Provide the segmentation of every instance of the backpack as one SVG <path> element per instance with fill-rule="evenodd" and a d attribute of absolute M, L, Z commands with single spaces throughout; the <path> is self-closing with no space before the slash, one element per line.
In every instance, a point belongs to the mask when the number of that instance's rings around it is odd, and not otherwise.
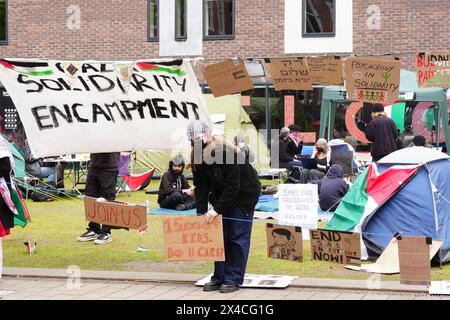
<path fill-rule="evenodd" d="M 53 198 L 40 192 L 34 191 L 33 191 L 30 198 L 35 202 L 44 202 L 53 201 Z"/>

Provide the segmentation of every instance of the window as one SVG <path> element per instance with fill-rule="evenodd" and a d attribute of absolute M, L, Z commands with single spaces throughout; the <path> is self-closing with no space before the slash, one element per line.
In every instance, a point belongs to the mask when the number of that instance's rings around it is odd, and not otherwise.
<path fill-rule="evenodd" d="M 158 31 L 159 17 L 159 0 L 147 0 L 148 2 L 148 41 L 158 41 L 159 36 Z"/>
<path fill-rule="evenodd" d="M 176 13 L 175 24 L 175 40 L 182 41 L 187 39 L 187 21 L 186 17 L 187 13 L 187 1 L 185 0 L 175 0 L 175 9 Z"/>
<path fill-rule="evenodd" d="M 302 31 L 303 37 L 335 37 L 335 0 L 303 0 L 302 13 L 302 22 L 303 20 Z"/>
<path fill-rule="evenodd" d="M 7 42 L 7 0 L 0 0 L 0 44 L 6 44 Z"/>
<path fill-rule="evenodd" d="M 204 39 L 234 39 L 234 0 L 204 0 Z"/>

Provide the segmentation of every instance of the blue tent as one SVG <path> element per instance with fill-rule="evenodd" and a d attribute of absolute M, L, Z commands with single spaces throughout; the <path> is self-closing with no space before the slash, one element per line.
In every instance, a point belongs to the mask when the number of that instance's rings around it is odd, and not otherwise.
<path fill-rule="evenodd" d="M 450 261 L 450 178 L 450 161 L 447 155 L 431 149 L 421 147 L 419 148 L 406 148 L 393 153 L 379 161 L 378 170 L 382 172 L 395 164 L 420 164 L 419 170 L 407 183 L 382 206 L 361 222 L 362 238 L 370 259 L 380 255 L 395 233 L 399 232 L 404 236 L 424 236 L 444 242 L 437 255 L 437 259 L 442 262 Z"/>

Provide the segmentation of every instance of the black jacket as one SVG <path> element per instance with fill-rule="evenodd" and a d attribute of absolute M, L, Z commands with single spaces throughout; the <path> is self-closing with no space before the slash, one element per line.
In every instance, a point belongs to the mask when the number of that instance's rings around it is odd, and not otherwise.
<path fill-rule="evenodd" d="M 397 150 L 397 143 L 398 131 L 396 126 L 393 120 L 385 116 L 378 116 L 371 120 L 367 127 L 365 131 L 365 135 L 367 139 L 373 143 L 371 149 L 371 154 L 373 158 L 378 158 L 386 155 Z"/>
<path fill-rule="evenodd" d="M 329 210 L 333 212 L 336 210 L 342 198 L 346 194 L 349 189 L 349 185 L 343 180 L 343 168 L 339 165 L 335 164 L 331 166 L 331 167 L 326 177 L 319 182 L 319 205 L 321 209 L 325 211 Z"/>
<path fill-rule="evenodd" d="M 292 145 L 290 145 L 290 143 L 295 145 L 295 143 L 288 138 L 288 139 L 284 140 L 281 138 L 279 138 L 279 168 L 288 168 L 289 166 L 289 162 L 294 160 L 294 154 L 292 154 Z"/>
<path fill-rule="evenodd" d="M 0 221 L 4 229 L 9 229 L 14 227 L 14 213 L 10 210 L 8 206 L 4 200 L 2 195 L 0 195 Z M 7 156 L 0 159 L 0 177 L 4 178 L 10 192 L 11 192 L 11 180 L 10 176 L 11 166 L 10 160 Z"/>
<path fill-rule="evenodd" d="M 169 169 L 167 172 L 165 172 L 161 178 L 160 183 L 158 195 L 158 204 L 160 204 L 165 198 L 171 194 L 176 191 L 180 192 L 185 189 L 189 189 L 190 187 L 184 175 L 182 174 L 175 175 L 173 171 Z"/>
<path fill-rule="evenodd" d="M 119 170 L 120 156 L 120 152 L 113 152 L 111 153 L 91 153 L 90 156 L 90 161 L 89 168 L 92 169 L 100 170 L 117 171 Z"/>
<path fill-rule="evenodd" d="M 244 211 L 249 212 L 253 212 L 260 196 L 261 186 L 255 169 L 248 162 L 238 165 L 236 149 L 235 147 L 216 139 L 203 150 L 203 162 L 197 165 L 193 173 L 195 189 L 195 195 L 197 206 L 197 214 L 205 214 L 208 210 L 208 200 L 213 206 L 215 211 L 219 214 L 227 215 L 227 210 L 238 206 Z"/>

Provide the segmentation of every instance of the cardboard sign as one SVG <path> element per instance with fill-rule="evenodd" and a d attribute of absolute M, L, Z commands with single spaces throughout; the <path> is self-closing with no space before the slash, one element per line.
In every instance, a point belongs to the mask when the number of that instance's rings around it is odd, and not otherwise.
<path fill-rule="evenodd" d="M 304 141 L 302 142 L 306 144 L 309 143 L 315 143 L 317 139 L 316 138 L 316 132 L 301 132 L 300 134 L 299 132 L 299 137 L 300 141 Z"/>
<path fill-rule="evenodd" d="M 267 233 L 267 253 L 269 258 L 273 258 L 299 262 L 303 262 L 302 232 L 301 227 L 284 226 L 271 224 L 267 224 L 266 235 Z"/>
<path fill-rule="evenodd" d="M 418 86 L 422 88 L 431 87 L 443 87 L 450 88 L 450 51 L 433 51 L 435 52 L 420 53 L 417 55 L 416 62 L 416 66 L 417 78 Z"/>
<path fill-rule="evenodd" d="M 434 294 L 439 295 L 450 295 L 450 281 L 432 281 L 430 286 L 429 289 L 429 294 L 432 295 Z"/>
<path fill-rule="evenodd" d="M 77 64 L 79 69 L 73 77 L 73 83 L 68 82 L 64 68 L 66 61 L 36 60 L 0 60 L 0 81 L 10 94 L 25 129 L 32 153 L 35 158 L 78 153 L 120 152 L 126 150 L 166 150 L 169 144 L 175 150 L 186 150 L 190 148 L 185 132 L 187 126 L 191 121 L 200 119 L 210 124 L 209 114 L 198 83 L 189 61 L 183 60 L 133 61 L 127 62 L 132 68 L 128 89 L 124 84 L 126 74 L 117 75 L 117 62 L 84 61 Z M 74 68 L 69 69 L 74 72 Z"/>
<path fill-rule="evenodd" d="M 264 62 L 262 59 L 248 59 L 244 62 L 247 71 L 250 77 L 266 77 L 266 72 Z"/>
<path fill-rule="evenodd" d="M 165 217 L 163 220 L 165 246 L 165 256 L 168 261 L 225 261 L 224 244 L 222 222 L 222 218 L 219 214 L 210 224 L 206 223 L 204 216 L 186 217 Z"/>
<path fill-rule="evenodd" d="M 204 68 L 203 74 L 215 98 L 218 97 L 254 89 L 253 83 L 247 72 L 247 69 L 241 60 L 237 65 L 231 60 L 227 60 L 219 63 L 209 65 Z"/>
<path fill-rule="evenodd" d="M 267 59 L 266 62 L 270 72 L 272 79 L 273 84 L 276 91 L 287 90 L 312 90 L 312 84 L 308 68 L 306 62 L 303 58 L 282 58 L 280 59 Z"/>
<path fill-rule="evenodd" d="M 431 271 L 430 256 L 431 238 L 421 237 L 403 237 L 397 238 L 399 258 L 400 276 L 400 283 L 412 285 L 431 285 Z"/>
<path fill-rule="evenodd" d="M 318 188 L 317 184 L 280 184 L 278 193 L 279 199 L 279 224 L 301 227 L 305 229 L 316 229 L 318 217 L 317 211 L 318 201 Z"/>
<path fill-rule="evenodd" d="M 317 260 L 341 264 L 360 265 L 361 260 L 360 233 L 341 232 L 325 230 L 310 230 L 311 252 L 313 260 Z"/>
<path fill-rule="evenodd" d="M 345 68 L 346 72 L 346 88 L 348 99 L 358 101 L 363 101 L 373 103 L 393 103 L 399 98 L 400 78 L 400 61 L 395 59 L 387 58 L 361 57 L 351 57 L 346 60 Z"/>
<path fill-rule="evenodd" d="M 294 280 L 299 278 L 295 276 L 275 275 L 263 275 L 249 274 L 245 274 L 243 283 L 240 287 L 257 288 L 275 288 L 279 289 L 288 287 Z M 194 284 L 197 286 L 202 286 L 211 281 L 213 275 L 211 274 L 199 280 Z"/>
<path fill-rule="evenodd" d="M 141 205 L 133 205 L 122 203 L 104 201 L 106 202 L 98 202 L 96 198 L 85 197 L 84 201 L 85 207 L 85 212 L 86 220 L 101 224 L 138 230 L 146 225 L 147 225 L 147 218 L 146 207 Z"/>
<path fill-rule="evenodd" d="M 341 57 L 337 56 L 322 56 L 320 57 L 307 57 L 307 63 L 312 83 L 316 84 L 329 85 L 343 85 L 343 77 L 342 62 Z"/>

